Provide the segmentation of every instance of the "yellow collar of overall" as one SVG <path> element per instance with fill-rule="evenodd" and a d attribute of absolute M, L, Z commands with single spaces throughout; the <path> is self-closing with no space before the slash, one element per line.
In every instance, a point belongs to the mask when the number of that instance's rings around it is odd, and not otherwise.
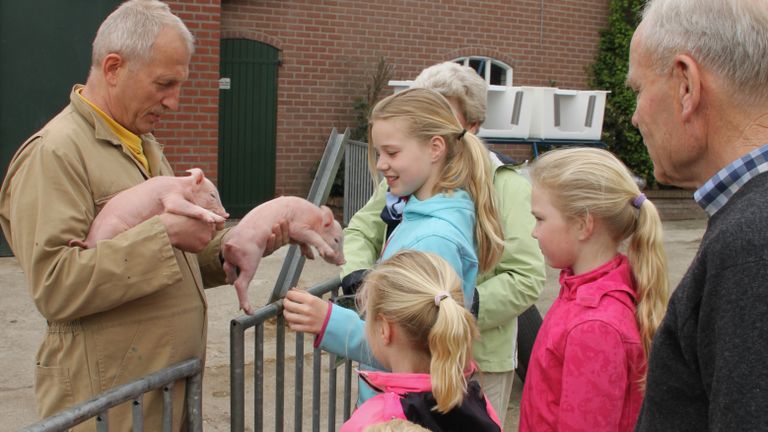
<path fill-rule="evenodd" d="M 82 89 L 78 89 L 77 93 L 81 99 L 91 107 L 108 125 L 113 132 L 117 135 L 120 140 L 138 162 L 142 164 L 142 165 L 149 174 L 150 171 L 149 164 L 147 159 L 143 152 L 142 140 L 139 136 L 133 133 L 118 123 L 94 104 L 82 95 Z"/>

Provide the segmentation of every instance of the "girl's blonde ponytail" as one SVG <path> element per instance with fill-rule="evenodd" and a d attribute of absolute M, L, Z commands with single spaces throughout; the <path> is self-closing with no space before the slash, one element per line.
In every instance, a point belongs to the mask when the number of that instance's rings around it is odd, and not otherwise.
<path fill-rule="evenodd" d="M 462 280 L 448 263 L 437 255 L 413 250 L 402 250 L 384 261 L 368 274 L 358 295 L 358 305 L 367 315 L 366 325 L 370 325 L 381 316 L 401 327 L 408 337 L 412 349 L 429 360 L 433 394 L 437 403 L 436 410 L 445 414 L 462 403 L 467 387 L 464 373 L 470 362 L 472 340 L 478 335 L 473 316 L 463 307 Z"/>

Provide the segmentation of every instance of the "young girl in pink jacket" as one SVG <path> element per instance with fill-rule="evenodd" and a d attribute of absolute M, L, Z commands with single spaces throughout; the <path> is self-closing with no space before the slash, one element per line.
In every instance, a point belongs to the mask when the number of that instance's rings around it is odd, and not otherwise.
<path fill-rule="evenodd" d="M 653 336 L 665 312 L 669 294 L 665 253 L 663 249 L 661 222 L 655 206 L 642 194 L 625 166 L 608 151 L 597 149 L 580 148 L 548 152 L 533 163 L 531 170 L 532 187 L 532 212 L 537 222 L 533 233 L 549 266 L 561 270 L 559 295 L 548 312 L 537 336 L 530 360 L 521 403 L 520 431 L 629 431 L 634 429 L 642 400 L 648 354 Z M 625 239 L 629 241 L 627 256 L 618 251 Z"/>
<path fill-rule="evenodd" d="M 357 296 L 359 310 L 364 311 L 366 316 L 365 331 L 369 345 L 376 359 L 391 372 L 359 371 L 361 378 L 380 393 L 364 402 L 341 428 L 341 432 L 362 431 L 368 426 L 396 419 L 405 419 L 432 431 L 501 431 L 500 422 L 476 381 L 469 381 L 469 377 L 477 370 L 471 360 L 471 344 L 477 333 L 473 316 L 463 307 L 462 280 L 445 260 L 434 254 L 404 249 L 381 263 L 367 276 Z"/>

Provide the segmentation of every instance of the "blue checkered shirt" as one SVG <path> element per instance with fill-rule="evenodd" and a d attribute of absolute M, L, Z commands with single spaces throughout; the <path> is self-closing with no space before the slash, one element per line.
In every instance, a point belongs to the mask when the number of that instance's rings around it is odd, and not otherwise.
<path fill-rule="evenodd" d="M 710 217 L 720 210 L 739 189 L 751 179 L 761 173 L 768 171 L 768 143 L 737 159 L 719 171 L 694 193 L 694 198 Z"/>

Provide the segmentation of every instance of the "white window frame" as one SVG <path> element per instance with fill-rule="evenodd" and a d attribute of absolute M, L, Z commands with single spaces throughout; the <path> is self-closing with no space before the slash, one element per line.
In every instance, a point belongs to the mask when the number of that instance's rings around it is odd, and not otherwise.
<path fill-rule="evenodd" d="M 503 86 L 511 87 L 513 84 L 513 68 L 509 65 L 499 60 L 490 57 L 482 56 L 463 56 L 455 59 L 452 61 L 470 67 L 470 60 L 476 60 L 485 61 L 485 67 L 483 73 L 479 73 L 489 85 L 499 85 L 497 84 L 491 83 L 491 70 L 493 65 L 500 67 L 505 73 L 506 82 Z"/>

